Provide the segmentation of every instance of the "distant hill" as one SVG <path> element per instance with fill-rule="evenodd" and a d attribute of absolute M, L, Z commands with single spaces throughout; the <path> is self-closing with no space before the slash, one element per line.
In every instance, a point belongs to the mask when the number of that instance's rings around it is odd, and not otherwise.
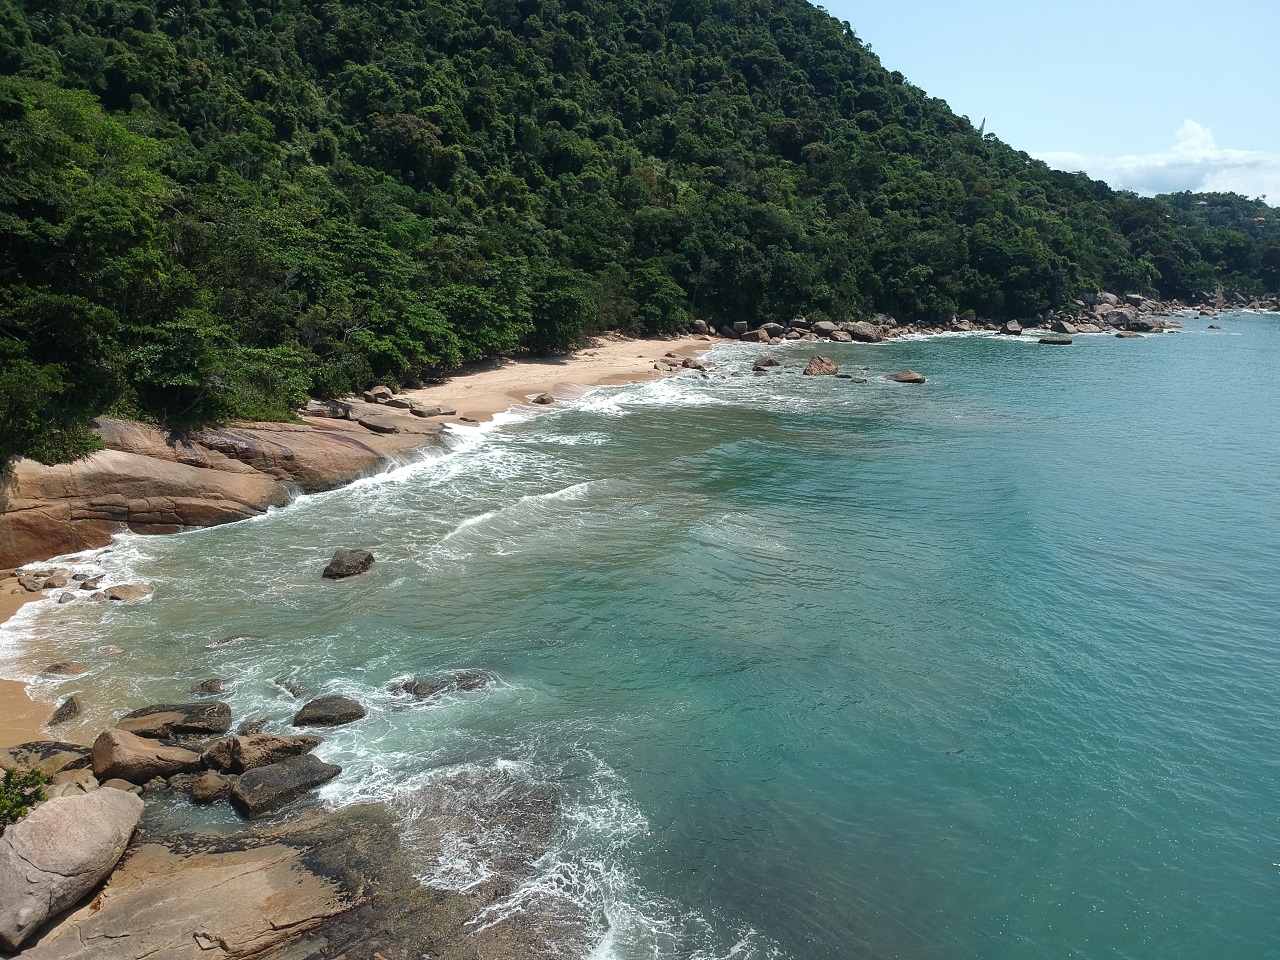
<path fill-rule="evenodd" d="M 163 0 L 95 0 L 72 4 L 0 0 L 0 451 L 55 459 L 86 450 L 85 422 L 105 409 L 182 426 L 232 417 L 283 418 L 307 393 L 336 394 L 516 349 L 563 349 L 598 327 L 668 331 L 698 316 L 712 322 L 858 318 L 880 311 L 921 322 L 968 312 L 997 319 L 1041 313 L 1090 288 L 1187 297 L 1222 283 L 1249 293 L 1280 289 L 1280 247 L 1273 229 L 1199 213 L 1175 197 L 1146 200 L 1076 174 L 1056 172 L 973 126 L 881 63 L 848 26 L 801 0 L 454 0 Z"/>

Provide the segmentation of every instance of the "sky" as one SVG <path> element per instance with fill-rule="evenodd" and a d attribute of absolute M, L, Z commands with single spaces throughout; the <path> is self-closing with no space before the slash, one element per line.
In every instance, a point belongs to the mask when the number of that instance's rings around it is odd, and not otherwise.
<path fill-rule="evenodd" d="M 1280 205 L 1280 0 L 1217 0 L 1213 3 L 1184 0 L 1044 0 L 1040 2 L 1001 0 L 831 0 L 819 4 L 838 19 L 848 21 L 886 66 L 951 107 L 1005 142 L 1062 170 L 1082 170 L 1117 187 L 1148 195 L 1181 190 L 1232 191 Z"/>

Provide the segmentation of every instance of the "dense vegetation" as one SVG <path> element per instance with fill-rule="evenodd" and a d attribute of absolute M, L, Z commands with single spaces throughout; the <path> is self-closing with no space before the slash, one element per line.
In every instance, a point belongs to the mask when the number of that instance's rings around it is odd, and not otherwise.
<path fill-rule="evenodd" d="M 31 806 L 47 799 L 43 786 L 49 781 L 39 769 L 20 772 L 14 768 L 5 768 L 0 783 L 0 835 L 6 827 L 16 822 L 27 814 Z"/>
<path fill-rule="evenodd" d="M 1267 236 L 1174 215 L 1174 199 L 1147 201 L 1079 175 L 1055 172 L 995 139 L 883 66 L 848 26 L 800 0 L 163 0 L 0 0 L 0 451 L 63 459 L 89 448 L 88 419 L 108 409 L 182 426 L 231 418 L 284 418 L 307 393 L 340 394 L 382 379 L 401 381 L 507 350 L 563 348 L 597 327 L 664 332 L 698 316 L 711 322 L 785 320 L 797 314 L 845 319 L 881 311 L 919 321 L 970 311 L 999 319 L 1057 308 L 1085 287 L 1187 296 L 1222 282 L 1247 291 L 1280 286 L 1280 246 Z"/>

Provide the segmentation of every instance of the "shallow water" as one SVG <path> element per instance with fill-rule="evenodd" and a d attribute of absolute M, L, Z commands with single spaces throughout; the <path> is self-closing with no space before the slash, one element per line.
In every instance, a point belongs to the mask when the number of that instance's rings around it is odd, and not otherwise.
<path fill-rule="evenodd" d="M 193 680 L 224 676 L 236 716 L 266 716 L 282 731 L 298 704 L 274 679 L 355 695 L 372 708 L 365 721 L 335 730 L 318 752 L 346 772 L 325 790 L 331 803 L 391 795 L 409 813 L 435 783 L 528 782 L 563 798 L 553 849 L 495 915 L 553 896 L 583 905 L 593 926 L 594 958 L 1195 958 L 1280 956 L 1277 701 L 1280 690 L 1280 423 L 1280 320 L 1244 315 L 1141 341 L 1082 335 L 1069 349 L 998 337 L 948 337 L 886 344 L 716 348 L 712 373 L 595 391 L 566 409 L 450 436 L 450 453 L 240 524 L 166 538 L 126 537 L 83 562 L 120 580 L 147 579 L 159 589 L 142 605 L 29 607 L 0 633 L 0 667 L 10 676 L 59 658 L 88 662 L 90 675 L 35 683 L 38 696 L 91 693 L 85 730 L 148 701 L 182 699 Z M 464 889 L 488 876 L 508 832 L 479 822 L 420 855 L 424 881 Z M 480 667 L 500 679 L 484 690 L 422 703 L 388 689 L 393 679 Z M 354 581 L 326 583 L 317 574 L 338 545 L 367 546 L 379 562 Z M 800 377 L 799 368 L 817 351 L 870 382 Z M 909 365 L 930 378 L 922 387 L 888 384 L 881 377 Z M 751 377 L 751 361 L 769 349 L 785 366 Z"/>

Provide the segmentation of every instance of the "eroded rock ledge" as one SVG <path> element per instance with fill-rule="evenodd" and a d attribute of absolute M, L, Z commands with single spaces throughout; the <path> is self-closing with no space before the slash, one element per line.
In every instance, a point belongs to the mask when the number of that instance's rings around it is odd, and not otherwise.
<path fill-rule="evenodd" d="M 288 502 L 296 494 L 332 489 L 381 470 L 438 441 L 442 425 L 379 404 L 377 416 L 397 427 L 397 432 L 374 431 L 353 420 L 304 415 L 299 423 L 247 423 L 202 431 L 178 432 L 126 421 L 99 419 L 94 428 L 108 448 L 75 463 L 51 466 L 20 458 L 13 462 L 0 481 L 0 567 L 16 566 L 62 554 L 107 545 L 111 536 L 126 529 L 145 534 L 166 533 L 246 519 Z"/>

